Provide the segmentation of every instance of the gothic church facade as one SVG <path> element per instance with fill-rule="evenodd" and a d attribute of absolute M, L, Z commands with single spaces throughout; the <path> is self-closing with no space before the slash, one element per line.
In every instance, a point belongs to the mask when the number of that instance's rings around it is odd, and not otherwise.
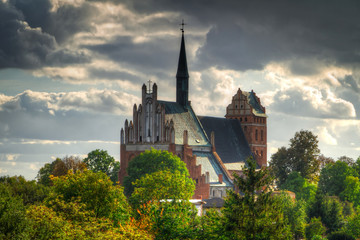
<path fill-rule="evenodd" d="M 196 188 L 193 198 L 199 198 L 206 199 L 218 197 L 225 197 L 227 189 L 234 189 L 232 173 L 240 173 L 248 157 L 253 156 L 258 163 L 258 167 L 266 166 L 266 119 L 265 108 L 261 105 L 260 100 L 253 91 L 249 92 L 244 92 L 239 89 L 233 98 L 231 104 L 227 107 L 225 118 L 220 118 L 196 115 L 188 99 L 189 87 L 189 78 L 186 55 L 184 35 L 184 31 L 182 31 L 181 45 L 176 80 L 176 102 L 162 101 L 158 99 L 158 88 L 156 84 L 148 87 L 144 84 L 142 88 L 142 102 L 138 106 L 134 104 L 132 121 L 125 120 L 125 126 L 121 130 L 120 163 L 119 180 L 121 184 L 127 174 L 126 170 L 130 161 L 143 152 L 152 148 L 169 151 L 178 156 L 186 163 L 190 176 L 196 183 Z"/>

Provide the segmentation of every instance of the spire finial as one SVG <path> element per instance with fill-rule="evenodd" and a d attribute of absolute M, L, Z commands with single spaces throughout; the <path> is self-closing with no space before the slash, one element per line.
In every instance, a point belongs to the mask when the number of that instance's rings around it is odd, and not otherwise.
<path fill-rule="evenodd" d="M 183 34 L 184 32 L 184 25 L 187 25 L 184 23 L 184 19 L 182 19 L 182 23 L 178 25 L 181 25 L 180 31 L 181 30 Z"/>
<path fill-rule="evenodd" d="M 152 82 L 149 78 L 148 82 L 149 86 L 148 93 L 151 93 L 151 84 Z"/>

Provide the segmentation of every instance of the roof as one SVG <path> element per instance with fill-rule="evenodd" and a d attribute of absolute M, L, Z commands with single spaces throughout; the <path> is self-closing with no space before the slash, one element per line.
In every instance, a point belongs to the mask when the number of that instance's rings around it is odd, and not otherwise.
<path fill-rule="evenodd" d="M 252 91 L 250 92 L 243 92 L 243 94 L 247 96 L 248 102 L 251 106 L 253 109 L 253 114 L 260 117 L 267 117 L 267 116 L 264 111 L 263 107 L 261 105 L 258 101 L 257 97 L 256 97 L 254 92 Z"/>
<path fill-rule="evenodd" d="M 175 134 L 175 144 L 183 144 L 183 136 L 184 130 L 188 130 L 188 144 L 192 146 L 211 146 L 211 145 L 202 127 L 191 106 L 184 107 L 175 102 L 157 101 L 165 106 L 165 119 L 171 121 L 169 120 L 173 120 L 174 124 Z"/>
<path fill-rule="evenodd" d="M 199 116 L 199 119 L 207 135 L 211 137 L 211 132 L 214 131 L 215 137 L 215 145 L 216 151 L 225 165 L 229 163 L 244 162 L 248 157 L 252 155 L 249 145 L 246 139 L 240 124 L 240 121 L 236 119 L 216 118 L 215 117 Z"/>
<path fill-rule="evenodd" d="M 208 199 L 202 200 L 206 203 L 202 206 L 205 208 L 222 208 L 224 206 L 225 200 L 222 198 L 210 198 L 212 199 Z"/>
<path fill-rule="evenodd" d="M 227 175 L 221 167 L 215 157 L 211 152 L 207 152 L 193 151 L 193 154 L 196 155 L 196 161 L 197 165 L 201 165 L 201 174 L 206 174 L 206 172 L 209 172 L 209 182 L 211 186 L 231 186 L 233 185 L 228 178 Z M 223 181 L 221 184 L 219 181 L 219 174 L 223 174 Z"/>

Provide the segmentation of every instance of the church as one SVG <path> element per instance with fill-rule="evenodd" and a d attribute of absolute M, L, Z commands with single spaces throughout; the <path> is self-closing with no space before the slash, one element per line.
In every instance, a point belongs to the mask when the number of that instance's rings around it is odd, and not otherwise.
<path fill-rule="evenodd" d="M 124 128 L 121 129 L 120 163 L 119 180 L 121 184 L 127 174 L 126 170 L 130 161 L 136 156 L 152 148 L 169 151 L 176 155 L 185 162 L 191 177 L 196 182 L 196 189 L 192 198 L 202 199 L 221 198 L 226 197 L 226 189 L 234 189 L 233 173 L 240 174 L 247 158 L 251 156 L 256 160 L 258 168 L 267 165 L 267 118 L 265 110 L 255 92 L 246 92 L 238 89 L 226 109 L 226 114 L 224 118 L 196 115 L 188 98 L 189 92 L 189 77 L 185 46 L 184 31 L 182 27 L 181 43 L 176 80 L 176 102 L 158 100 L 158 87 L 155 82 L 152 86 L 142 85 L 142 102 L 138 105 L 134 104 L 133 111 L 133 119 L 125 122 Z"/>

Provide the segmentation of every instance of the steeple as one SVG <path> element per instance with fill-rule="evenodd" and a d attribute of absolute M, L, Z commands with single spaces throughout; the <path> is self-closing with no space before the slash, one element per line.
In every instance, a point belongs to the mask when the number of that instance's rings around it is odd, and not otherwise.
<path fill-rule="evenodd" d="M 182 35 L 180 51 L 178 66 L 176 77 L 176 102 L 181 105 L 183 106 L 187 106 L 188 104 L 188 88 L 189 76 L 188 72 L 186 54 L 184 36 L 184 22 L 183 20 L 181 26 Z"/>

